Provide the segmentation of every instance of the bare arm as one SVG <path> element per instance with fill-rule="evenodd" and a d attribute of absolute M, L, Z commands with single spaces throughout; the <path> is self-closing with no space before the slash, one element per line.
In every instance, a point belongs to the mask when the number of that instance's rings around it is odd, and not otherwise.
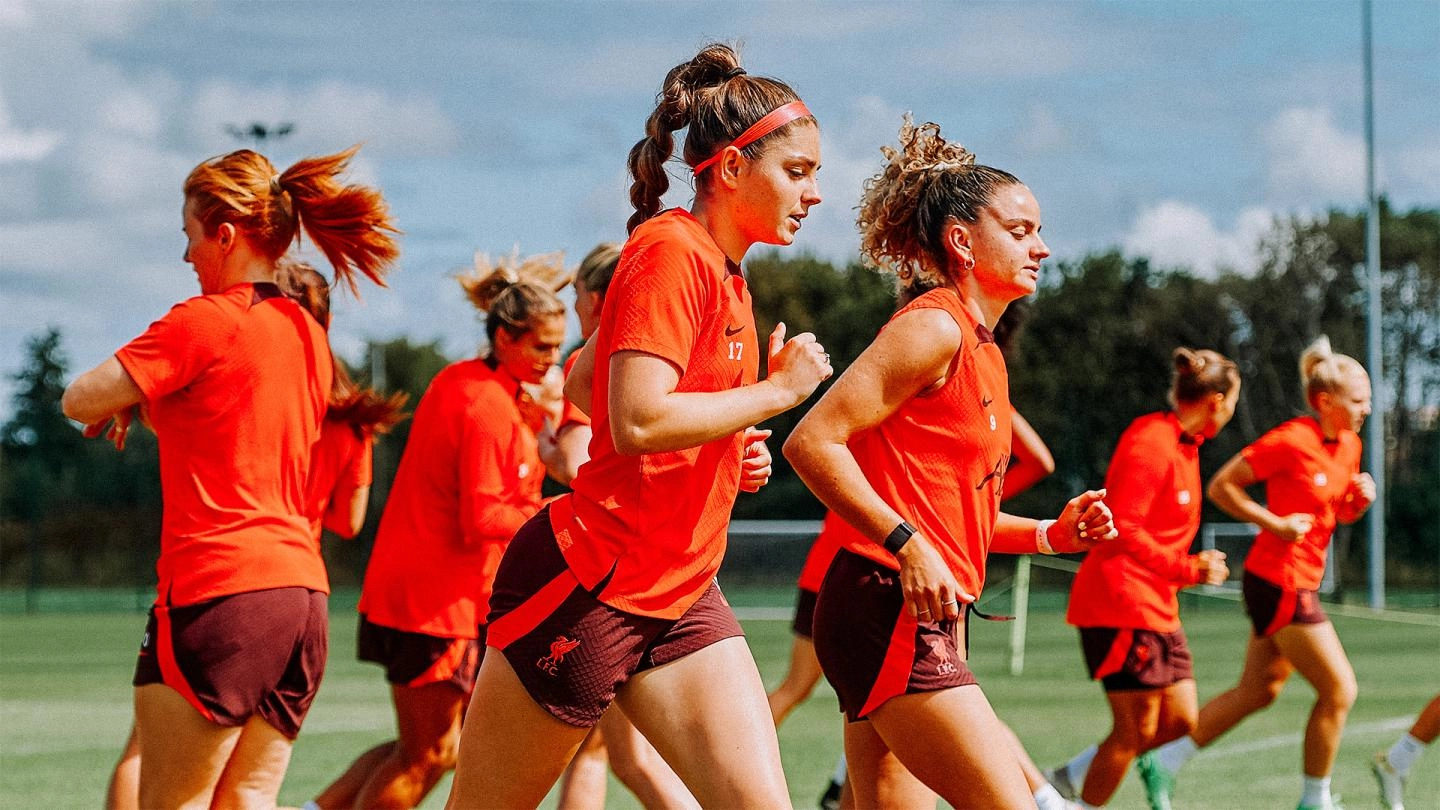
<path fill-rule="evenodd" d="M 367 510 L 370 488 L 368 485 L 351 490 L 348 498 L 332 499 L 327 506 L 323 522 L 325 527 L 342 538 L 351 539 L 357 534 L 363 525 Z"/>
<path fill-rule="evenodd" d="M 780 324 L 770 338 L 769 374 L 765 380 L 749 385 L 717 392 L 675 392 L 681 376 L 679 368 L 663 358 L 638 351 L 619 351 L 610 356 L 609 413 L 612 438 L 618 452 L 627 455 L 670 451 L 694 447 L 737 433 L 801 403 L 833 372 L 823 349 L 809 332 L 784 342 L 784 324 Z M 576 371 L 587 357 L 583 352 L 576 364 Z"/>
<path fill-rule="evenodd" d="M 1207 488 L 1207 495 L 1220 509 L 1238 520 L 1254 524 L 1286 540 L 1297 541 L 1308 533 L 1314 522 L 1314 516 L 1305 512 L 1282 516 L 1277 515 L 1250 497 L 1245 488 L 1259 482 L 1249 463 L 1242 454 L 1236 454 L 1213 476 Z"/>
<path fill-rule="evenodd" d="M 794 429 L 782 450 L 801 478 L 823 503 L 849 524 L 878 544 L 902 521 L 902 516 L 873 489 L 848 446 L 850 438 L 883 422 L 915 395 L 944 383 L 951 361 L 963 343 L 959 326 L 946 312 L 921 308 L 896 317 Z M 900 550 L 901 584 L 909 614 L 952 619 L 960 614 L 955 600 L 973 601 L 974 595 L 961 593 L 956 579 L 924 534 L 917 531 Z"/>
<path fill-rule="evenodd" d="M 93 369 L 81 375 L 67 387 L 62 398 L 62 410 L 67 417 L 86 425 L 95 425 L 143 401 L 144 395 L 120 362 L 113 356 Z"/>
<path fill-rule="evenodd" d="M 1012 411 L 1012 445 L 1011 460 L 1004 479 L 1004 498 L 1008 499 L 1019 494 L 1054 472 L 1055 462 L 1048 447 L 1036 431 L 1018 412 Z"/>
<path fill-rule="evenodd" d="M 565 377 L 563 390 L 566 399 L 587 416 L 593 416 L 591 395 L 593 383 L 595 356 L 595 338 L 593 334 L 586 342 L 572 367 Z"/>
<path fill-rule="evenodd" d="M 578 472 L 579 467 L 589 458 L 588 449 L 593 429 L 587 424 L 571 423 L 561 427 L 558 433 L 547 430 L 540 438 L 540 454 L 550 477 L 560 483 L 568 486 Z"/>

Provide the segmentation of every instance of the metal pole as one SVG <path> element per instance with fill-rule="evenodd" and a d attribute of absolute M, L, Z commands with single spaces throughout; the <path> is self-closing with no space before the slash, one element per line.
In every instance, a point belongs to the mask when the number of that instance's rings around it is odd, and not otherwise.
<path fill-rule="evenodd" d="M 1385 394 L 1382 348 L 1382 330 L 1380 256 L 1380 209 L 1375 182 L 1372 23 L 1372 0 L 1363 0 L 1364 102 L 1366 152 L 1366 180 L 1369 211 L 1366 224 L 1366 260 L 1368 285 L 1367 332 L 1367 364 L 1372 383 L 1373 412 L 1366 427 L 1366 446 L 1369 470 L 1376 484 L 1376 497 L 1368 512 L 1369 546 L 1369 606 L 1376 610 L 1385 608 L 1385 454 L 1384 419 L 1388 403 Z"/>
<path fill-rule="evenodd" d="M 1022 554 L 1017 557 L 1012 592 L 1012 612 L 1015 616 L 1011 627 L 1008 669 L 1012 676 L 1018 676 L 1023 673 L 1028 616 L 1028 606 L 1030 590 L 1031 568 L 1031 556 Z"/>

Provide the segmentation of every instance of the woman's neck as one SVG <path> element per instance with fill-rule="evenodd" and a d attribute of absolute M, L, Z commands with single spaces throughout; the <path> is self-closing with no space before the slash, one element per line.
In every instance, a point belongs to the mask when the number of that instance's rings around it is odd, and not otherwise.
<path fill-rule="evenodd" d="M 734 215 L 717 205 L 710 197 L 697 194 L 696 201 L 690 210 L 691 214 L 711 236 L 717 245 L 730 261 L 737 265 L 741 263 L 752 242 L 747 239 L 736 225 Z"/>

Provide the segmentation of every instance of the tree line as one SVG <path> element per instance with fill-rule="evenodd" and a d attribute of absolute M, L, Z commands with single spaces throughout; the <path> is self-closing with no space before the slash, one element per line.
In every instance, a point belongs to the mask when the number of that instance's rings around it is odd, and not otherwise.
<path fill-rule="evenodd" d="M 1238 361 L 1244 385 L 1232 425 L 1201 449 L 1202 474 L 1208 478 L 1224 461 L 1267 429 L 1306 410 L 1296 371 L 1300 351 L 1318 334 L 1328 334 L 1335 348 L 1365 362 L 1364 214 L 1334 210 L 1319 218 L 1277 218 L 1261 245 L 1258 272 L 1200 279 L 1186 267 L 1156 267 L 1147 259 L 1109 251 L 1047 264 L 1039 291 L 1023 303 L 1019 329 L 1008 351 L 1012 401 L 1048 443 L 1056 459 L 1057 473 L 1015 501 L 1015 512 L 1052 515 L 1072 493 L 1102 484 L 1114 442 L 1133 417 L 1166 407 L 1171 351 L 1178 345 L 1215 349 Z M 103 442 L 84 439 L 57 407 L 69 370 L 58 329 L 29 337 L 11 418 L 0 429 L 0 587 L 133 585 L 153 581 L 160 517 L 158 459 L 154 437 L 137 429 L 123 454 Z M 1381 205 L 1384 386 L 1377 384 L 1376 417 L 1386 420 L 1387 566 L 1392 583 L 1433 585 L 1440 566 L 1440 208 L 1395 212 Z M 782 320 L 791 334 L 813 330 L 828 350 L 838 375 L 863 350 L 894 309 L 893 281 L 856 263 L 842 266 L 814 257 L 769 253 L 747 263 L 760 335 Z M 371 511 L 360 537 L 347 543 L 327 537 L 324 550 L 336 586 L 358 585 L 382 507 L 409 431 L 407 422 L 377 441 Z M 383 369 L 385 391 L 407 391 L 413 405 L 448 359 L 436 344 L 401 339 L 372 344 L 354 376 L 368 382 L 370 369 Z M 739 498 L 736 518 L 819 517 L 823 509 L 783 461 L 777 449 L 804 411 L 803 407 L 771 420 L 777 472 L 765 490 Z M 1360 525 L 1336 538 L 1342 582 L 1363 583 L 1366 529 Z M 1205 520 L 1230 520 L 1208 505 Z"/>

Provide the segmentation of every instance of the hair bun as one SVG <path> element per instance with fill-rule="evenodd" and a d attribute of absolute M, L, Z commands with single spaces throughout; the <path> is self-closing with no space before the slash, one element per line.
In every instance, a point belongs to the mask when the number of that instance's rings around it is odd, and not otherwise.
<path fill-rule="evenodd" d="M 471 302 L 478 310 L 488 313 L 498 297 L 506 290 L 517 284 L 529 283 L 553 293 L 562 289 L 572 281 L 573 273 L 565 269 L 563 252 L 552 252 L 522 258 L 517 247 L 510 254 L 493 260 L 483 251 L 475 252 L 472 272 L 457 274 L 457 279 Z"/>

